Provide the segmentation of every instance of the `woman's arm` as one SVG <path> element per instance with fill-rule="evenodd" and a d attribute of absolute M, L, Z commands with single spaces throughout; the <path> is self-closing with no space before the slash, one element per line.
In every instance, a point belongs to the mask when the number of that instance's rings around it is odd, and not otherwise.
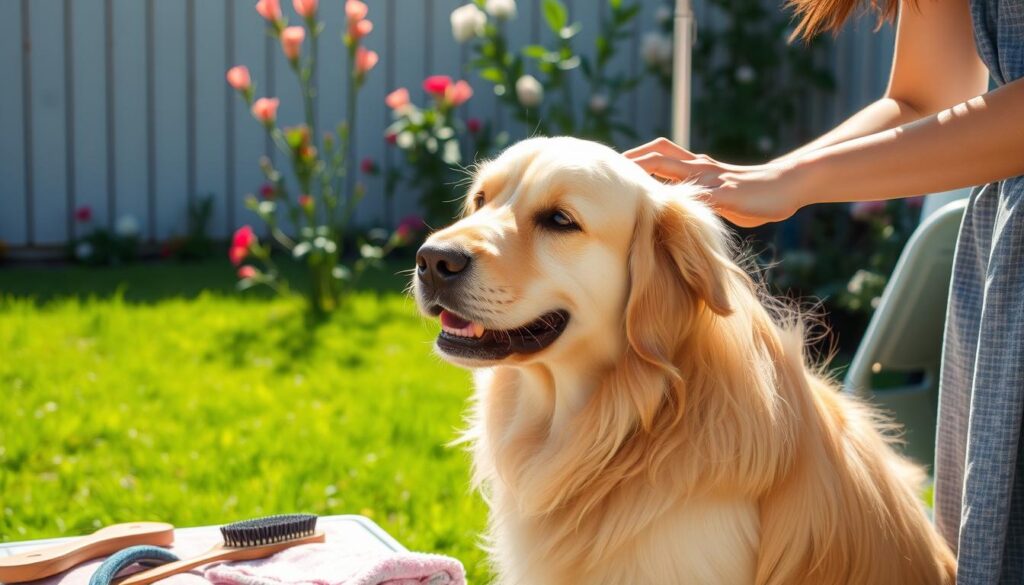
<path fill-rule="evenodd" d="M 987 89 L 988 73 L 975 50 L 968 3 L 964 0 L 918 0 L 917 4 L 904 2 L 898 19 L 893 60 L 888 89 L 882 98 L 866 107 L 831 131 L 810 143 L 776 160 L 781 161 L 798 157 L 818 149 L 905 124 L 983 93 Z"/>
<path fill-rule="evenodd" d="M 926 118 L 900 127 L 826 147 L 791 160 L 763 166 L 726 170 L 702 182 L 710 187 L 708 200 L 725 218 L 741 226 L 754 226 L 787 218 L 799 208 L 812 203 L 887 199 L 948 190 L 986 183 L 1024 174 L 1024 78 Z"/>

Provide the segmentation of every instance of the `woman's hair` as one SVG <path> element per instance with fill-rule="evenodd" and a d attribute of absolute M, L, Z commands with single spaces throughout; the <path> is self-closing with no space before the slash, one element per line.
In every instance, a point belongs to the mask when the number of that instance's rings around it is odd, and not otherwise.
<path fill-rule="evenodd" d="M 838 32 L 855 11 L 862 9 L 875 13 L 878 18 L 878 27 L 884 22 L 895 20 L 901 0 L 787 0 L 785 5 L 793 10 L 798 24 L 791 36 L 791 40 L 801 39 L 808 40 L 824 31 Z M 912 4 L 915 0 L 909 0 Z"/>

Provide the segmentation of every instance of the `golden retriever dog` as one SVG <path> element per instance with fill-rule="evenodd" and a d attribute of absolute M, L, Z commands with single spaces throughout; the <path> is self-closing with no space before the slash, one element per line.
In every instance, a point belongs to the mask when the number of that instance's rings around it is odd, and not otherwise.
<path fill-rule="evenodd" d="M 414 292 L 420 310 L 441 320 L 435 348 L 444 359 L 475 371 L 476 391 L 465 437 L 474 461 L 474 480 L 490 507 L 487 544 L 500 584 L 901 585 L 949 584 L 955 581 L 955 558 L 928 520 L 918 497 L 921 472 L 893 449 L 885 426 L 870 408 L 844 394 L 806 363 L 800 322 L 764 305 L 754 280 L 736 263 L 727 230 L 690 185 L 664 185 L 606 146 L 570 138 L 534 138 L 511 147 L 475 173 L 462 220 L 431 235 L 418 253 Z"/>

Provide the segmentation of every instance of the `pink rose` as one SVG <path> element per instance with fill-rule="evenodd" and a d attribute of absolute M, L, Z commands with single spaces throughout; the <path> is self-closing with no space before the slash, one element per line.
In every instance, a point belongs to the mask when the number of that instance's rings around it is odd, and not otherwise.
<path fill-rule="evenodd" d="M 387 95 L 385 99 L 385 102 L 388 107 L 394 110 L 398 110 L 407 107 L 410 103 L 410 96 L 407 89 L 403 87 L 395 90 Z"/>
<path fill-rule="evenodd" d="M 395 231 L 395 235 L 400 242 L 407 242 L 413 234 L 421 230 L 425 225 L 423 219 L 415 215 L 410 215 L 402 219 L 399 223 Z"/>
<path fill-rule="evenodd" d="M 284 29 L 280 36 L 282 50 L 285 56 L 291 61 L 295 61 L 299 56 L 302 44 L 305 37 L 305 29 L 300 26 L 289 26 Z"/>
<path fill-rule="evenodd" d="M 311 18 L 316 15 L 318 8 L 318 0 L 293 0 L 293 6 L 296 12 L 297 13 L 304 18 Z"/>
<path fill-rule="evenodd" d="M 92 212 L 91 207 L 87 206 L 80 206 L 75 210 L 74 215 L 76 221 L 81 222 L 89 222 L 92 218 Z"/>
<path fill-rule="evenodd" d="M 359 0 L 346 0 L 345 7 L 346 17 L 350 23 L 359 21 L 365 19 L 368 13 L 368 8 L 366 4 Z"/>
<path fill-rule="evenodd" d="M 481 131 L 482 127 L 482 123 L 479 118 L 470 118 L 466 121 L 468 132 L 475 134 Z"/>
<path fill-rule="evenodd" d="M 364 47 L 359 47 L 356 53 L 355 62 L 356 73 L 361 76 L 364 75 L 374 67 L 378 63 L 379 57 L 375 51 L 369 50 Z"/>
<path fill-rule="evenodd" d="M 281 20 L 282 16 L 279 0 L 259 0 L 255 7 L 260 16 L 269 22 L 276 23 Z"/>
<path fill-rule="evenodd" d="M 415 215 L 409 215 L 400 220 L 398 227 L 413 231 L 417 231 L 424 228 L 426 225 L 422 217 Z"/>
<path fill-rule="evenodd" d="M 393 145 L 397 143 L 397 133 L 389 131 L 385 133 L 385 140 L 388 144 Z"/>
<path fill-rule="evenodd" d="M 885 211 L 886 201 L 859 201 L 851 204 L 849 214 L 855 219 L 863 221 L 870 219 L 873 216 L 879 215 Z"/>
<path fill-rule="evenodd" d="M 370 157 L 365 157 L 361 162 L 360 167 L 362 172 L 366 174 L 374 174 L 377 170 L 377 166 L 374 160 Z"/>
<path fill-rule="evenodd" d="M 439 98 L 443 98 L 446 94 L 448 88 L 452 85 L 452 81 L 451 77 L 442 75 L 435 75 L 426 78 L 423 83 L 423 88 L 426 92 Z"/>
<path fill-rule="evenodd" d="M 237 230 L 233 235 L 232 240 L 232 247 L 240 247 L 247 248 L 258 240 L 252 228 L 248 225 L 244 225 Z"/>
<path fill-rule="evenodd" d="M 231 246 L 229 250 L 229 258 L 232 263 L 237 266 L 247 257 L 251 246 L 257 243 L 258 240 L 250 226 L 246 225 L 240 228 L 233 234 Z"/>
<path fill-rule="evenodd" d="M 229 69 L 226 75 L 227 81 L 232 88 L 238 91 L 243 92 L 247 91 L 251 89 L 251 79 L 249 69 L 245 66 L 236 66 Z"/>
<path fill-rule="evenodd" d="M 251 110 L 254 117 L 258 120 L 266 125 L 272 124 L 276 119 L 277 111 L 280 102 L 278 98 L 268 98 L 264 97 L 257 100 L 253 103 Z"/>
<path fill-rule="evenodd" d="M 444 98 L 451 106 L 456 107 L 460 106 L 472 97 L 473 91 L 470 85 L 465 80 L 461 80 L 448 86 L 444 94 Z"/>
<path fill-rule="evenodd" d="M 238 268 L 237 275 L 239 279 L 246 279 L 254 277 L 259 273 L 253 266 L 245 265 Z"/>
<path fill-rule="evenodd" d="M 354 40 L 358 40 L 370 34 L 373 29 L 373 23 L 369 20 L 362 20 L 351 22 L 349 26 L 349 35 Z"/>

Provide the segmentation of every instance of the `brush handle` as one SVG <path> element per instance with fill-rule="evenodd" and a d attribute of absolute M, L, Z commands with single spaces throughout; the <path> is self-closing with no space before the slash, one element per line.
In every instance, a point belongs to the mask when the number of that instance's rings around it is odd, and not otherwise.
<path fill-rule="evenodd" d="M 53 575 L 89 560 L 108 555 L 129 546 L 146 544 L 160 546 L 169 546 L 174 540 L 174 527 L 168 523 L 148 522 L 136 522 L 112 525 L 102 528 L 91 534 L 60 544 L 6 557 L 0 557 L 0 583 L 17 583 L 34 580 Z"/>
<path fill-rule="evenodd" d="M 291 547 L 303 544 L 325 542 L 325 533 L 321 531 L 309 536 L 283 542 L 266 545 L 240 548 L 226 547 L 219 544 L 205 553 L 195 557 L 163 565 L 153 569 L 137 573 L 119 581 L 115 581 L 115 585 L 145 585 L 192 569 L 196 567 L 218 561 L 231 560 L 248 560 L 264 558 Z"/>

